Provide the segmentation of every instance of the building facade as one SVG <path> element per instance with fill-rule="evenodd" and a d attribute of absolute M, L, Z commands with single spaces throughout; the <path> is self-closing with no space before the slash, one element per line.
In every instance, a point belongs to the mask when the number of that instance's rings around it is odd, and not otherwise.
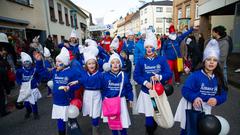
<path fill-rule="evenodd" d="M 185 27 L 195 26 L 199 26 L 200 17 L 199 16 L 198 11 L 199 3 L 198 5 L 198 0 L 173 0 L 173 18 L 174 26 L 176 26 L 179 31 L 182 31 L 187 28 Z"/>
<path fill-rule="evenodd" d="M 5 33 L 9 36 L 15 36 L 20 38 L 21 39 L 25 39 L 27 38 L 29 42 L 31 42 L 34 36 L 40 35 L 40 40 L 42 41 L 47 38 L 46 37 L 46 19 L 44 9 L 44 1 L 34 0 L 21 1 L 17 0 L 1 0 L 0 3 L 0 32 L 4 32 Z"/>
<path fill-rule="evenodd" d="M 48 0 L 46 7 L 47 15 L 48 20 L 49 18 L 48 25 L 49 23 L 48 30 L 48 34 L 52 35 L 55 43 L 56 44 L 60 43 L 63 39 L 67 39 L 68 41 L 72 29 L 76 29 L 79 39 L 79 41 L 81 44 L 83 40 L 86 39 L 86 35 L 87 31 L 86 32 L 87 20 L 85 20 L 89 17 L 76 5 L 69 0 Z"/>
<path fill-rule="evenodd" d="M 145 4 L 141 7 L 139 8 L 140 16 L 140 29 L 146 29 L 150 26 L 154 27 L 156 31 L 155 33 L 158 34 L 169 34 L 168 31 L 170 24 L 172 24 L 172 18 L 173 14 L 172 9 L 173 2 L 171 1 L 158 1 L 154 2 L 150 2 Z"/>
<path fill-rule="evenodd" d="M 69 0 L 0 0 L 0 32 L 4 32 L 8 35 L 17 35 L 21 39 L 27 39 L 30 43 L 34 37 L 40 35 L 40 42 L 44 42 L 47 36 L 47 35 L 51 35 L 56 45 L 64 39 L 68 39 L 73 28 L 77 28 L 76 29 L 79 34 L 79 38 L 80 42 L 86 37 L 87 22 L 86 20 L 88 17 L 80 8 Z"/>
<path fill-rule="evenodd" d="M 218 25 L 223 25 L 226 29 L 227 34 L 231 36 L 233 40 L 233 52 L 236 53 L 240 53 L 240 37 L 239 39 L 240 31 L 240 1 L 238 0 L 199 0 L 199 6 L 198 11 L 201 18 L 200 21 L 200 32 L 203 33 L 205 38 L 209 38 L 211 36 L 211 32 L 212 28 Z"/>

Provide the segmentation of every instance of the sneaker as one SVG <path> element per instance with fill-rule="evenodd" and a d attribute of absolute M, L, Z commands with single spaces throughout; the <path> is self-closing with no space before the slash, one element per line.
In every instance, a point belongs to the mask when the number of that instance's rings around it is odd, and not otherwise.
<path fill-rule="evenodd" d="M 239 68 L 235 70 L 235 73 L 240 73 L 240 68 Z"/>
<path fill-rule="evenodd" d="M 46 98 L 51 98 L 52 96 L 52 94 L 50 94 L 46 96 L 48 97 Z"/>
<path fill-rule="evenodd" d="M 179 87 L 180 86 L 180 82 L 176 82 L 176 86 Z"/>

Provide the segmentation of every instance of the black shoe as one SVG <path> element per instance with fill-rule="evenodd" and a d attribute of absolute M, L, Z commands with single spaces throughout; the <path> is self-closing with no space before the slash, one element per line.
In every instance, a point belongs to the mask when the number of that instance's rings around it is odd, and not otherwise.
<path fill-rule="evenodd" d="M 154 128 L 149 126 L 146 126 L 146 129 L 147 135 L 154 135 Z"/>
<path fill-rule="evenodd" d="M 30 114 L 32 113 L 26 112 L 25 116 L 24 117 L 25 119 L 29 119 L 30 118 Z"/>
<path fill-rule="evenodd" d="M 40 118 L 40 116 L 39 115 L 34 113 L 33 118 L 34 116 L 34 120 L 39 120 Z"/>
<path fill-rule="evenodd" d="M 65 135 L 66 133 L 66 131 L 58 131 L 59 133 L 59 135 Z"/>
<path fill-rule="evenodd" d="M 5 112 L 1 114 L 1 117 L 3 117 L 8 115 L 12 112 Z"/>

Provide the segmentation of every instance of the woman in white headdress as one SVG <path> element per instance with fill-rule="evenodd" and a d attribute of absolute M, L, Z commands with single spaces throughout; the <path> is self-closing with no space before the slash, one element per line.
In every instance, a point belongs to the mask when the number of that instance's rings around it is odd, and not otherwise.
<path fill-rule="evenodd" d="M 200 110 L 201 106 L 203 107 L 203 111 L 207 114 L 210 114 L 211 112 L 212 107 L 219 105 L 225 102 L 227 98 L 227 92 L 228 88 L 224 82 L 224 78 L 220 68 L 219 61 L 220 51 L 218 46 L 218 42 L 214 39 L 213 39 L 207 44 L 206 48 L 204 51 L 203 62 L 203 66 L 201 69 L 194 72 L 188 77 L 182 89 L 182 99 L 181 99 L 176 112 L 175 117 L 175 121 L 177 121 L 181 123 L 181 135 L 185 135 L 187 131 L 185 129 L 186 118 L 186 114 L 185 110 L 193 105 L 193 106 L 196 110 Z"/>

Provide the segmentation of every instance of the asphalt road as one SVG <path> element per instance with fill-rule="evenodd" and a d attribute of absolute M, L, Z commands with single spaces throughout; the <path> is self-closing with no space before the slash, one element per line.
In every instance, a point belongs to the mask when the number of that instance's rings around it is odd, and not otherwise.
<path fill-rule="evenodd" d="M 52 105 L 51 98 L 47 98 L 43 97 L 38 103 L 39 107 L 40 120 L 33 120 L 33 117 L 27 120 L 24 119 L 25 110 L 15 110 L 9 115 L 0 119 L 0 135 L 57 135 L 57 130 L 56 121 L 51 119 L 51 113 Z M 240 103 L 240 93 L 239 89 L 235 88 L 236 87 L 229 86 L 230 88 L 227 102 L 220 106 L 214 108 L 212 114 L 220 115 L 227 119 L 231 127 L 229 135 L 239 135 L 240 131 L 240 113 L 239 109 Z M 131 115 L 131 119 L 132 123 L 131 127 L 127 130 L 129 135 L 145 135 L 144 119 L 144 115 Z M 91 120 L 87 117 L 83 117 L 80 115 L 78 119 L 79 123 L 84 135 L 91 135 Z M 157 132 L 156 130 L 156 135 L 179 135 L 180 131 L 179 123 L 175 123 L 171 129 L 165 129 L 158 127 Z M 180 92 L 181 86 L 179 87 L 175 87 L 175 91 L 173 95 L 169 97 L 169 101 L 174 114 L 176 110 L 178 103 L 182 97 Z M 112 135 L 107 125 L 101 122 L 100 128 L 101 132 L 101 135 Z M 46 97 L 46 91 L 48 90 L 43 89 L 42 91 Z"/>

